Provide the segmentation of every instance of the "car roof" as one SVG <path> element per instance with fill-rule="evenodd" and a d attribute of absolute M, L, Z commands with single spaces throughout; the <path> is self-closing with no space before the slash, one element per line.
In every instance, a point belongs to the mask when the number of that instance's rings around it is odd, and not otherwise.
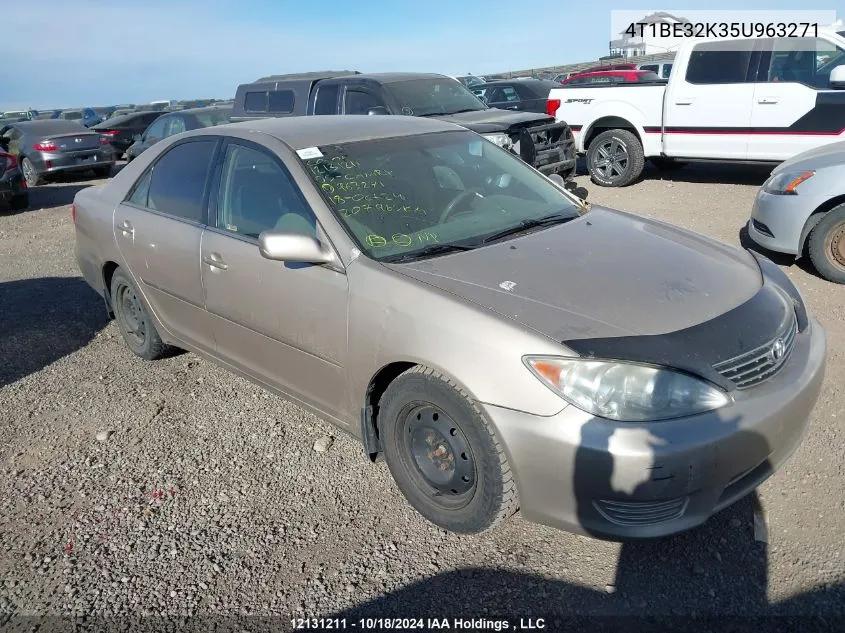
<path fill-rule="evenodd" d="M 355 75 L 352 77 L 355 79 L 369 79 L 377 81 L 384 84 L 419 79 L 445 79 L 450 78 L 445 75 L 433 73 L 397 72 L 390 73 L 371 73 Z"/>
<path fill-rule="evenodd" d="M 41 120 L 23 121 L 12 124 L 28 134 L 42 134 L 46 135 L 68 131 L 75 131 L 86 132 L 89 130 L 76 121 L 56 119 L 39 119 Z"/>
<path fill-rule="evenodd" d="M 466 131 L 463 127 L 436 119 L 395 115 L 366 116 L 362 115 L 326 115 L 321 116 L 260 119 L 229 124 L 223 127 L 239 128 L 261 132 L 281 140 L 295 150 L 318 146 L 438 132 L 457 131 Z M 222 128 L 213 128 L 218 133 Z"/>

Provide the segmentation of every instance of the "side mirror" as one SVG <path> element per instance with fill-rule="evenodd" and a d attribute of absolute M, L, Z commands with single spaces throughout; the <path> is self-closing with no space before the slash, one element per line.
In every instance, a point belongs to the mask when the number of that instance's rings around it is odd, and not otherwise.
<path fill-rule="evenodd" d="M 835 89 L 845 89 L 845 65 L 840 65 L 833 68 L 830 73 L 829 84 L 830 88 Z"/>
<path fill-rule="evenodd" d="M 386 107 L 382 106 L 376 106 L 368 109 L 367 114 L 370 115 L 388 115 L 389 113 Z"/>
<path fill-rule="evenodd" d="M 336 258 L 333 252 L 322 245 L 320 241 L 313 237 L 304 234 L 275 231 L 264 231 L 259 236 L 259 249 L 262 256 L 271 260 L 287 262 L 319 264 L 327 264 L 335 262 Z"/>

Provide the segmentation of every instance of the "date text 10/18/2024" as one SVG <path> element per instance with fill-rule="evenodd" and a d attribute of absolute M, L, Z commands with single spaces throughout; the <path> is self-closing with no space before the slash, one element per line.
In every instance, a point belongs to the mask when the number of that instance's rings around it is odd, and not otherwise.
<path fill-rule="evenodd" d="M 547 627 L 544 618 L 519 618 L 512 621 L 480 618 L 444 618 L 361 618 L 353 620 L 345 618 L 299 618 L 291 619 L 291 625 L 294 630 L 317 630 L 321 631 L 353 629 L 364 630 L 394 630 L 398 631 L 419 630 L 425 631 L 438 630 L 459 630 L 470 631 L 487 630 L 496 631 L 519 630 L 542 630 Z"/>

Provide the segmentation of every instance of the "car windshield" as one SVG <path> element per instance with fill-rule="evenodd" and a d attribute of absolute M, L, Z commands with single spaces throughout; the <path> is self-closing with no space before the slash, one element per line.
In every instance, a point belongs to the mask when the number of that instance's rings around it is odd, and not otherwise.
<path fill-rule="evenodd" d="M 444 250 L 479 247 L 499 234 L 526 227 L 537 221 L 573 220 L 584 212 L 578 204 L 553 183 L 510 153 L 469 131 L 455 131 L 357 142 L 300 150 L 312 177 L 329 204 L 364 253 L 377 260 L 405 259 L 439 245 Z"/>
<path fill-rule="evenodd" d="M 397 102 L 401 113 L 410 116 L 427 116 L 469 111 L 483 110 L 488 108 L 460 82 L 447 77 L 418 79 L 388 83 L 384 87 L 394 98 Z"/>

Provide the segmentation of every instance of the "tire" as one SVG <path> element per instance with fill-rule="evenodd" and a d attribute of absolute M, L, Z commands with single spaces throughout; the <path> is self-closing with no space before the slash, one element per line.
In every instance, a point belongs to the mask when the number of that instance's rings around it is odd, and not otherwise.
<path fill-rule="evenodd" d="M 111 302 L 117 323 L 126 344 L 133 353 L 146 360 L 156 360 L 170 354 L 173 348 L 163 342 L 154 325 L 135 285 L 131 280 L 119 267 L 113 274 L 111 285 Z"/>
<path fill-rule="evenodd" d="M 592 181 L 596 184 L 607 187 L 620 187 L 629 185 L 641 176 L 644 166 L 644 155 L 642 145 L 637 137 L 629 131 L 624 129 L 613 129 L 601 133 L 592 140 L 586 153 L 587 165 Z"/>
<path fill-rule="evenodd" d="M 682 168 L 688 164 L 687 162 L 679 161 L 674 159 L 662 157 L 651 157 L 649 160 L 653 166 L 662 171 L 675 171 Z"/>
<path fill-rule="evenodd" d="M 519 503 L 515 482 L 502 445 L 478 408 L 464 391 L 447 378 L 429 368 L 417 366 L 403 373 L 388 386 L 379 403 L 378 426 L 385 460 L 398 487 L 412 507 L 428 520 L 441 528 L 455 533 L 474 534 L 490 530 L 517 511 Z"/>
<path fill-rule="evenodd" d="M 93 169 L 96 176 L 100 178 L 107 178 L 111 175 L 112 167 L 110 166 L 106 167 L 97 167 Z"/>
<path fill-rule="evenodd" d="M 808 241 L 808 248 L 810 259 L 819 274 L 826 280 L 840 284 L 845 284 L 845 204 L 841 204 L 828 211 L 825 215 L 815 226 L 810 233 Z"/>
<path fill-rule="evenodd" d="M 28 158 L 24 157 L 21 161 L 21 169 L 28 188 L 37 187 L 43 180 L 39 173 L 35 169 L 31 162 Z"/>
<path fill-rule="evenodd" d="M 10 209 L 14 211 L 20 211 L 26 209 L 29 205 L 29 196 L 27 192 L 22 192 L 12 197 L 10 201 Z"/>

